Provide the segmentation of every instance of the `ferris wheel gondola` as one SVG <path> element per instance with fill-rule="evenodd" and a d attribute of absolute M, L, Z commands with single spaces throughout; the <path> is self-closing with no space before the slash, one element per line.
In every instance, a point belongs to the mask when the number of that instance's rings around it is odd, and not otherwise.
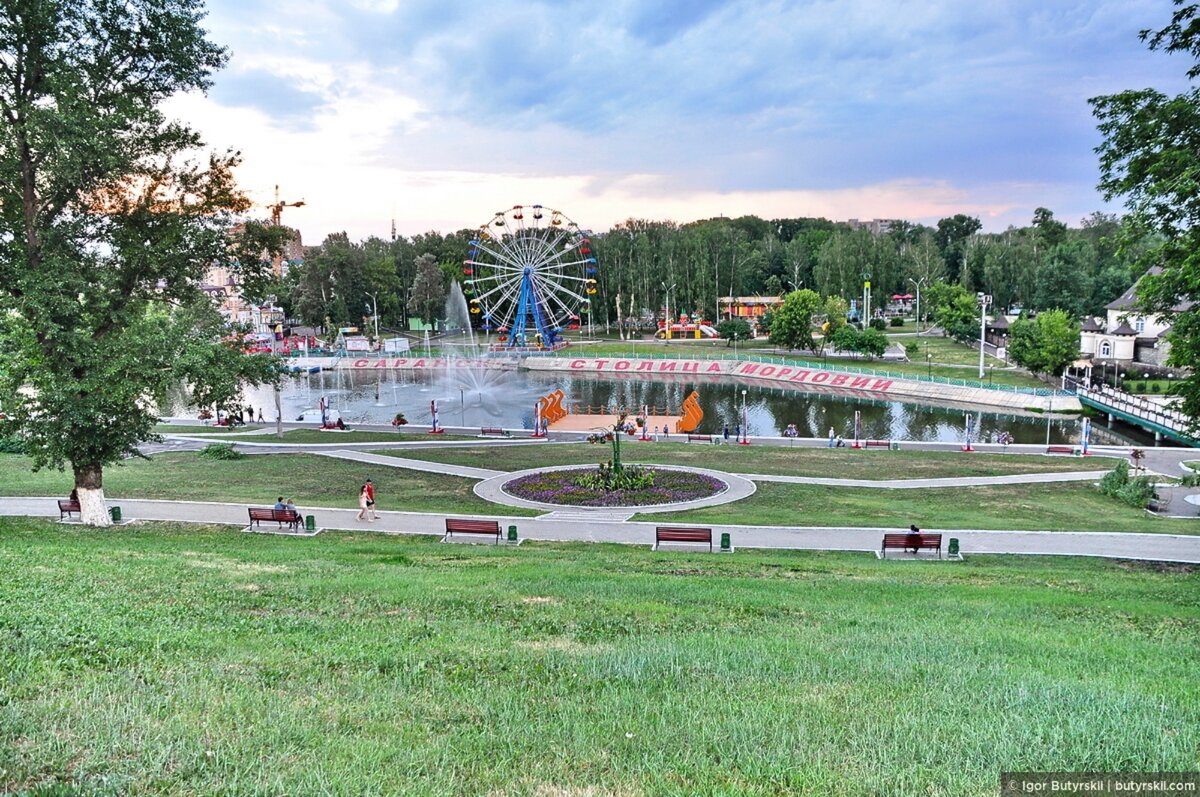
<path fill-rule="evenodd" d="M 598 294 L 598 266 L 586 233 L 561 212 L 541 205 L 518 206 L 495 213 L 493 218 L 480 227 L 470 246 L 468 258 L 463 262 L 464 288 L 471 314 L 481 318 L 483 330 L 502 332 L 506 348 L 553 347 L 561 342 L 562 332 L 580 317 L 590 319 L 592 299 Z"/>

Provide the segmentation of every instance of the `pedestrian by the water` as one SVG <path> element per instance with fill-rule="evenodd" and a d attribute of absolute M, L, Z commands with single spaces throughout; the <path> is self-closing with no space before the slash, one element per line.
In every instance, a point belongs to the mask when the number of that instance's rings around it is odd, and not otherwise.
<path fill-rule="evenodd" d="M 828 447 L 832 448 L 835 447 L 835 443 L 836 437 L 834 428 L 830 427 L 828 435 Z"/>
<path fill-rule="evenodd" d="M 727 422 L 723 427 L 723 440 L 728 441 L 730 434 L 729 428 Z"/>
<path fill-rule="evenodd" d="M 257 421 L 258 423 L 262 423 L 264 422 L 264 418 L 260 407 L 257 412 Z"/>

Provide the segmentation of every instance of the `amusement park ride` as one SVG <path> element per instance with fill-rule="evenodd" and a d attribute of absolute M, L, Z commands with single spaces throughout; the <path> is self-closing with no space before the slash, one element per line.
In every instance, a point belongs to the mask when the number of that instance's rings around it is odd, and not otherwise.
<path fill-rule="evenodd" d="M 496 213 L 492 219 L 480 227 L 463 264 L 464 291 L 471 315 L 480 317 L 484 332 L 496 332 L 499 343 L 488 349 L 516 353 L 559 349 L 566 345 L 562 332 L 579 326 L 581 319 L 591 325 L 592 297 L 596 296 L 598 269 L 589 239 L 576 223 L 559 211 L 539 205 L 517 206 Z"/>

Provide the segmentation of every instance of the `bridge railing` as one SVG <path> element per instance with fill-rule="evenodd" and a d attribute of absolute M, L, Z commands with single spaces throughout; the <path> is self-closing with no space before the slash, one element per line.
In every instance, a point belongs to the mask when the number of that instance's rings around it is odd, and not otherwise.
<path fill-rule="evenodd" d="M 1150 422 L 1184 436 L 1191 437 L 1189 429 L 1190 423 L 1187 416 L 1142 398 L 1105 386 L 1094 388 L 1075 378 L 1066 378 L 1063 386 L 1073 390 L 1077 396 L 1121 412 L 1132 417 Z"/>

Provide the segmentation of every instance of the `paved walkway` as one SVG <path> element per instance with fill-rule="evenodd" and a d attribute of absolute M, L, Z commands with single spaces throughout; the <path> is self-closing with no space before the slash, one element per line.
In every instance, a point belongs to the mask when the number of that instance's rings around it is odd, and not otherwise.
<path fill-rule="evenodd" d="M 959 477 L 881 480 L 853 479 L 754 474 L 736 474 L 750 480 L 757 481 L 844 487 L 889 489 L 925 489 L 955 487 L 1084 481 L 1099 481 L 1108 471 L 1081 471 L 1075 472 L 1033 473 L 980 477 Z"/>
<path fill-rule="evenodd" d="M 965 555 L 989 553 L 1089 556 L 1200 564 L 1200 536 L 1127 533 L 949 529 L 922 530 L 958 538 Z M 729 532 L 735 548 L 834 550 L 872 552 L 878 550 L 883 532 L 897 532 L 895 528 L 861 527 L 764 527 L 733 525 L 713 525 L 714 534 Z M 492 515 L 504 526 L 517 525 L 521 539 L 553 541 L 577 541 L 652 545 L 655 523 L 610 521 L 591 517 L 576 521 L 553 512 L 561 517 L 519 518 Z M 357 508 L 300 507 L 303 514 L 313 514 L 322 530 L 352 530 L 399 534 L 443 535 L 445 514 L 381 511 L 377 523 L 356 522 Z M 108 504 L 120 506 L 126 519 L 175 521 L 243 526 L 248 523 L 246 506 L 242 504 L 112 499 Z M 56 498 L 0 498 L 0 515 L 58 517 Z"/>

